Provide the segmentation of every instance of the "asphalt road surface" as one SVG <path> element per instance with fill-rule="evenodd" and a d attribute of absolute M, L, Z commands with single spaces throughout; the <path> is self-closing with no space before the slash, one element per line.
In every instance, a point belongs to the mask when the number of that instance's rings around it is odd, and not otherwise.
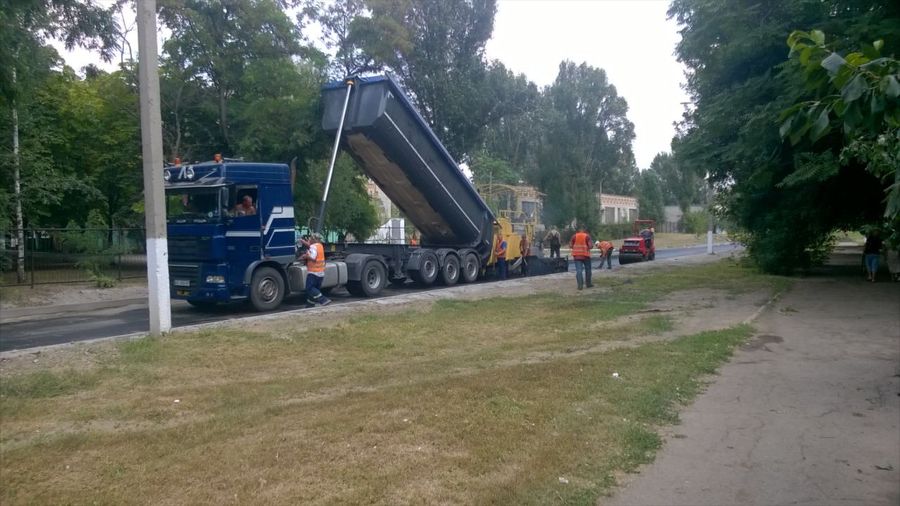
<path fill-rule="evenodd" d="M 0 351 L 19 350 L 63 343 L 146 332 L 150 329 L 146 304 L 136 304 L 75 314 L 46 315 L 0 324 Z M 176 328 L 195 324 L 240 318 L 258 314 L 243 304 L 224 305 L 211 310 L 199 311 L 183 301 L 172 301 L 172 327 Z M 702 254 L 706 254 L 706 246 L 657 250 L 657 260 Z M 413 291 L 440 290 L 440 287 L 421 288 L 410 285 L 400 288 L 386 287 L 381 298 Z M 290 297 L 273 313 L 302 309 L 305 305 L 304 297 Z M 337 304 L 359 299 L 340 289 L 331 294 L 330 298 Z M 715 250 L 720 253 L 729 252 L 738 247 L 730 245 L 717 245 Z M 613 269 L 622 269 L 614 258 Z M 600 262 L 595 261 L 595 269 Z"/>

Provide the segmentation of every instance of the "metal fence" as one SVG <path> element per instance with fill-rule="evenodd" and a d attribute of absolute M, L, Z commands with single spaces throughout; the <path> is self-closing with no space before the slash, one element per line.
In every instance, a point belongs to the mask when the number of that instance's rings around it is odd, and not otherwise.
<path fill-rule="evenodd" d="M 23 231 L 11 230 L 0 232 L 0 286 L 32 286 L 40 284 L 87 282 L 96 281 L 99 276 L 119 280 L 131 278 L 142 278 L 146 276 L 146 255 L 145 234 L 143 229 L 68 229 L 27 229 Z M 20 236 L 22 247 L 20 251 Z"/>

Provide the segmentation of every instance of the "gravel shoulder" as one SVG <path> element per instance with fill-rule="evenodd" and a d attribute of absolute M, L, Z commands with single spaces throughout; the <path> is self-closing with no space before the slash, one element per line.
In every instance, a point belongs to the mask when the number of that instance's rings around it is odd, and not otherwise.
<path fill-rule="evenodd" d="M 0 311 L 4 310 L 33 307 L 56 306 L 140 298 L 147 298 L 147 280 L 139 279 L 123 281 L 111 288 L 98 288 L 90 283 L 57 284 L 47 285 L 37 285 L 33 288 L 29 287 L 5 287 L 0 290 Z"/>

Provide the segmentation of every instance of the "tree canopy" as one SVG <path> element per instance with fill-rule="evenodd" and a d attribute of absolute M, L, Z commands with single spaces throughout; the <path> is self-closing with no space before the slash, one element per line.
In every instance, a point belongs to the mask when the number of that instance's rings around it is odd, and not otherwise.
<path fill-rule="evenodd" d="M 265 161 L 297 161 L 297 211 L 312 214 L 320 195 L 330 143 L 320 128 L 320 88 L 327 80 L 357 73 L 391 72 L 399 79 L 424 117 L 454 157 L 470 167 L 476 181 L 534 185 L 547 194 L 546 221 L 562 227 L 575 221 L 592 225 L 599 221 L 598 192 L 632 194 L 639 179 L 630 147 L 635 131 L 627 116 L 628 107 L 602 69 L 569 61 L 561 62 L 556 82 L 543 88 L 483 54 L 492 33 L 497 0 L 186 0 L 159 0 L 159 18 L 168 35 L 161 47 L 160 66 L 164 151 L 167 160 L 203 161 L 216 154 Z M 79 72 L 63 66 L 48 41 L 52 38 L 99 49 L 104 60 L 112 57 L 123 35 L 113 16 L 116 6 L 106 11 L 91 2 L 34 1 L 16 3 L 16 9 L 0 14 L 5 44 L 0 50 L 1 61 L 15 61 L 20 83 L 13 94 L 11 67 L 4 67 L 2 107 L 10 112 L 13 96 L 19 98 L 24 226 L 66 226 L 71 221 L 84 225 L 92 211 L 110 227 L 141 224 L 140 143 L 136 65 L 123 50 L 120 69 L 107 73 L 91 65 Z M 375 224 L 361 175 L 348 159 L 341 159 L 334 184 L 339 184 L 341 204 L 328 206 L 327 225 L 363 237 Z M 9 140 L 13 116 L 5 112 L 0 120 L 2 137 Z M 11 165 L 11 145 L 2 143 L 0 164 Z M 325 52 L 316 49 L 310 34 L 320 30 Z M 7 228 L 12 213 L 4 207 L 0 221 Z M 4 172 L 2 193 L 14 186 Z M 29 58 L 20 57 L 27 46 Z"/>
<path fill-rule="evenodd" d="M 744 0 L 725 3 L 712 0 L 673 0 L 669 13 L 680 23 L 682 39 L 677 48 L 678 57 L 688 68 L 688 87 L 695 106 L 681 127 L 682 135 L 673 141 L 676 162 L 701 174 L 708 174 L 734 223 L 745 232 L 750 253 L 764 269 L 775 272 L 787 272 L 808 267 L 822 259 L 829 246 L 831 234 L 836 229 L 851 229 L 882 221 L 884 183 L 857 158 L 841 158 L 842 137 L 839 133 L 821 138 L 814 144 L 793 144 L 780 136 L 783 112 L 818 95 L 804 83 L 803 69 L 789 63 L 785 41 L 795 29 L 814 29 L 834 35 L 833 49 L 840 52 L 883 38 L 885 54 L 894 54 L 900 47 L 900 6 L 874 0 L 845 1 L 837 0 L 818 1 L 796 0 L 763 2 Z"/>
<path fill-rule="evenodd" d="M 627 119 L 627 104 L 608 80 L 605 71 L 584 64 L 578 65 L 568 61 L 561 63 L 556 80 L 546 91 L 542 113 L 543 131 L 538 150 L 538 184 L 545 192 L 550 206 L 545 205 L 548 221 L 563 226 L 571 217 L 592 229 L 597 226 L 599 218 L 599 201 L 597 197 L 601 190 L 626 193 L 633 189 L 636 170 L 631 149 L 634 132 L 633 124 Z"/>

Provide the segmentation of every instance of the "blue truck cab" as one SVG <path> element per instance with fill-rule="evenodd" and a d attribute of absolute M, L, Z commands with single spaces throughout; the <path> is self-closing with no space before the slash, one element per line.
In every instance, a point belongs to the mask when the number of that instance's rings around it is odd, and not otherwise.
<path fill-rule="evenodd" d="M 305 266 L 295 264 L 295 220 L 291 187 L 291 168 L 284 164 L 243 162 L 217 158 L 212 162 L 166 166 L 163 175 L 165 181 L 170 287 L 171 298 L 186 300 L 194 306 L 203 307 L 234 300 L 249 300 L 257 310 L 269 310 L 280 304 L 284 296 L 293 292 L 302 292 L 306 273 Z M 346 282 L 346 266 L 332 262 L 326 269 L 326 280 L 322 286 L 335 286 Z M 241 205 L 249 198 L 249 206 Z"/>

